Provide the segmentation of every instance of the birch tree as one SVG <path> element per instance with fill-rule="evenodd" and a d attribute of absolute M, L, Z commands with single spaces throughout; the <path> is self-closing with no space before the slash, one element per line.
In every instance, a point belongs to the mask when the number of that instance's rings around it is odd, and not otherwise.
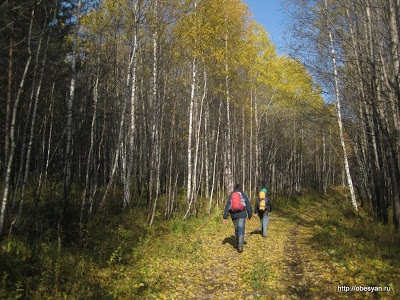
<path fill-rule="evenodd" d="M 32 28 L 34 20 L 35 14 L 35 9 L 36 8 L 32 9 L 28 34 L 27 50 L 28 56 L 25 65 L 24 71 L 19 84 L 18 92 L 15 99 L 12 112 L 10 128 L 9 139 L 10 137 L 10 149 L 8 157 L 6 161 L 7 163 L 5 171 L 4 180 L 3 193 L 0 212 L 0 233 L 2 233 L 4 227 L 5 215 L 7 204 L 10 186 L 10 181 L 12 169 L 13 162 L 16 149 L 16 142 L 15 138 L 16 124 L 17 113 L 23 90 L 25 86 L 27 74 L 30 67 L 32 56 L 31 42 L 32 34 Z"/>
<path fill-rule="evenodd" d="M 353 206 L 356 211 L 358 210 L 353 184 L 348 159 L 346 146 L 344 138 L 343 129 L 343 125 L 341 113 L 341 98 L 339 86 L 339 80 L 336 60 L 335 47 L 332 32 L 330 28 L 328 10 L 328 5 L 327 0 L 325 0 L 325 8 L 327 15 L 327 28 L 328 32 L 331 51 L 331 55 L 333 70 L 334 81 L 336 98 L 336 106 L 337 120 L 339 128 L 340 139 L 342 147 L 343 153 L 344 164 L 347 180 L 349 187 L 350 191 L 351 199 Z"/>

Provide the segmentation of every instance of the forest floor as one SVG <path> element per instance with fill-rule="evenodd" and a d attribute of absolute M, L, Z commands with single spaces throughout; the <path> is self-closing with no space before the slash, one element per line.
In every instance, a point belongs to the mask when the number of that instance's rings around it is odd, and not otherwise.
<path fill-rule="evenodd" d="M 362 209 L 357 213 L 348 205 L 345 195 L 332 190 L 329 195 L 305 194 L 289 199 L 278 198 L 274 200 L 268 230 L 268 237 L 264 238 L 260 235 L 260 222 L 257 216 L 246 222 L 244 253 L 237 253 L 232 221 L 222 224 L 222 210 L 185 221 L 179 218 L 164 221 L 161 215 L 151 228 L 146 225 L 146 215 L 133 208 L 129 213 L 107 216 L 91 224 L 81 244 L 64 244 L 61 249 L 57 243 L 43 243 L 39 254 L 31 258 L 33 252 L 21 241 L 14 239 L 7 240 L 0 246 L 0 299 L 9 299 L 218 299 L 400 299 L 400 234 L 394 229 L 392 224 L 384 225 L 375 221 Z"/>
<path fill-rule="evenodd" d="M 114 285 L 114 297 L 121 299 L 132 299 L 136 297 L 148 299 L 347 299 L 399 299 L 400 277 L 397 249 L 389 250 L 382 246 L 379 241 L 372 242 L 367 239 L 376 239 L 380 232 L 364 238 L 362 232 L 352 232 L 350 227 L 366 227 L 357 220 L 362 219 L 350 212 L 347 217 L 342 214 L 332 217 L 326 205 L 328 199 L 294 207 L 290 206 L 271 213 L 267 239 L 260 235 L 258 218 L 254 217 L 246 222 L 245 244 L 243 253 L 238 253 L 235 247 L 234 229 L 230 220 L 224 225 L 221 218 L 215 215 L 190 224 L 175 222 L 170 233 L 159 232 L 158 237 L 144 240 L 136 255 L 135 268 L 127 266 L 122 273 L 118 267 L 108 273 L 103 273 L 104 280 L 110 276 L 116 279 L 118 288 Z M 372 292 L 373 288 L 382 290 Z"/>

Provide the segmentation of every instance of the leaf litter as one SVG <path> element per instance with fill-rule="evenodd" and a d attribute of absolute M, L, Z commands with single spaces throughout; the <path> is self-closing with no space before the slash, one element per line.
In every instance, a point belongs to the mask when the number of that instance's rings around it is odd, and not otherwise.
<path fill-rule="evenodd" d="M 335 251 L 326 253 L 312 242 L 313 232 L 316 226 L 314 222 L 317 213 L 322 204 L 316 204 L 314 208 L 302 211 L 292 210 L 293 215 L 285 213 L 271 213 L 267 238 L 262 237 L 259 229 L 260 223 L 258 218 L 254 217 L 246 222 L 245 244 L 243 253 L 238 253 L 234 246 L 235 242 L 233 225 L 230 221 L 223 225 L 221 221 L 210 217 L 186 231 L 172 232 L 145 244 L 141 250 L 141 259 L 136 263 L 135 272 L 125 278 L 125 286 L 128 280 L 133 287 L 130 293 L 143 299 L 305 299 L 393 299 L 394 293 L 347 293 L 338 291 L 338 287 L 346 281 L 350 284 L 348 267 L 331 259 Z M 120 299 L 126 299 L 127 291 L 119 291 Z M 399 278 L 397 274 L 393 274 L 393 278 Z"/>

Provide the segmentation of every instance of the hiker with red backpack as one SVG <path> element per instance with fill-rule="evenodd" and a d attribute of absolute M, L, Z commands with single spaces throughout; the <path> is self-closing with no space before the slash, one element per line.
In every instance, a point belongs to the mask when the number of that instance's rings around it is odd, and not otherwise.
<path fill-rule="evenodd" d="M 272 209 L 272 203 L 271 199 L 267 196 L 267 188 L 263 187 L 260 191 L 255 205 L 254 214 L 256 214 L 259 216 L 260 220 L 261 233 L 263 237 L 267 237 L 267 231 L 269 220 L 269 215 Z"/>
<path fill-rule="evenodd" d="M 252 214 L 252 208 L 248 197 L 241 189 L 240 184 L 235 184 L 233 192 L 230 193 L 227 200 L 223 216 L 223 223 L 225 224 L 227 220 L 229 214 L 230 214 L 235 230 L 235 235 L 237 243 L 237 249 L 239 253 L 243 252 L 244 237 L 246 217 L 248 217 L 250 221 Z"/>

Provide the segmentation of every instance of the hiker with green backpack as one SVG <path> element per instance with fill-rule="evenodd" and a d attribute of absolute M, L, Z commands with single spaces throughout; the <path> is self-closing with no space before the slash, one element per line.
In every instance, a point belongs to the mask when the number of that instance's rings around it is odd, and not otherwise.
<path fill-rule="evenodd" d="M 255 213 L 259 216 L 260 220 L 261 233 L 263 237 L 267 237 L 267 231 L 269 220 L 269 215 L 272 209 L 272 203 L 271 199 L 267 196 L 267 192 L 268 192 L 267 188 L 263 187 L 260 191 L 257 200 L 256 198 L 255 211 L 254 209 Z"/>

